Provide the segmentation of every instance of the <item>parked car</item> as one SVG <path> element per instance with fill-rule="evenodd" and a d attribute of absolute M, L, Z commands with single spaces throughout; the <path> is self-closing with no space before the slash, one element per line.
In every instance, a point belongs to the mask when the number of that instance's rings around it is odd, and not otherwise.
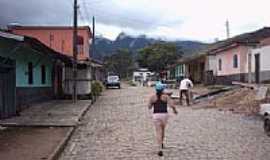
<path fill-rule="evenodd" d="M 118 87 L 120 90 L 121 87 L 120 80 L 119 76 L 115 75 L 111 75 L 107 77 L 106 84 L 106 88 L 113 87 Z"/>
<path fill-rule="evenodd" d="M 260 115 L 264 116 L 264 127 L 263 125 L 265 133 L 269 136 L 270 136 L 270 104 L 261 104 L 260 111 Z"/>

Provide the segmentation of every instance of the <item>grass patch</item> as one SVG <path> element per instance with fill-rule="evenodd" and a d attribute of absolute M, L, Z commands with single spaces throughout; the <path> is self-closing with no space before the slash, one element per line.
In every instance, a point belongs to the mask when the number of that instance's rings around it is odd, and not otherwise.
<path fill-rule="evenodd" d="M 131 86 L 137 86 L 135 82 L 134 84 L 134 82 L 130 80 L 131 81 L 127 81 L 127 84 Z"/>

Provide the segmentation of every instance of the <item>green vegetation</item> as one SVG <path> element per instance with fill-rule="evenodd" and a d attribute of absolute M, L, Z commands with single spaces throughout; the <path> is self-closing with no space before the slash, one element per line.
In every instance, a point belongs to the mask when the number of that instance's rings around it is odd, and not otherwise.
<path fill-rule="evenodd" d="M 136 84 L 132 81 L 131 80 L 127 82 L 128 84 L 128 85 L 132 86 L 136 86 Z"/>
<path fill-rule="evenodd" d="M 94 100 L 99 96 L 100 96 L 102 92 L 104 89 L 104 88 L 103 84 L 99 81 L 94 81 L 92 82 L 91 91 L 92 99 Z"/>
<path fill-rule="evenodd" d="M 116 54 L 113 55 L 108 57 L 105 57 L 104 64 L 105 62 L 105 67 L 107 71 L 108 72 L 112 72 L 118 74 L 121 78 L 122 79 L 129 78 L 131 75 L 134 68 L 134 63 L 133 59 L 132 54 L 129 50 L 125 49 L 119 49 Z"/>
<path fill-rule="evenodd" d="M 160 71 L 164 71 L 167 66 L 172 64 L 176 62 L 176 60 L 180 57 L 178 53 L 177 55 L 177 49 L 175 44 L 171 43 L 158 43 L 151 45 L 140 50 L 138 55 L 137 60 L 140 66 L 146 68 L 150 69 L 152 71 L 160 73 Z"/>

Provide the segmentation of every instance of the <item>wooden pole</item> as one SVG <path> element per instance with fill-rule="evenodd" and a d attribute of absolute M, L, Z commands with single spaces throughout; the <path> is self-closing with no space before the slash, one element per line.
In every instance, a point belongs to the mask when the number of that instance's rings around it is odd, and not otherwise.
<path fill-rule="evenodd" d="M 76 103 L 77 101 L 77 54 L 78 56 L 77 51 L 78 53 L 77 44 L 77 19 L 78 7 L 77 0 L 74 0 L 74 18 L 73 35 L 73 94 L 72 99 L 73 97 L 73 102 Z"/>
<path fill-rule="evenodd" d="M 92 24 L 93 35 L 92 38 L 92 56 L 94 56 L 95 52 L 95 18 L 93 15 Z M 91 58 L 91 55 L 90 56 Z"/>

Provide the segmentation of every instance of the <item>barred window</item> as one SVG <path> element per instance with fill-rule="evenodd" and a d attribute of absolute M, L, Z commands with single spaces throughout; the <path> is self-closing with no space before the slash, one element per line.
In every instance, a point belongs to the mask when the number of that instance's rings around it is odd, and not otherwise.
<path fill-rule="evenodd" d="M 84 52 L 84 38 L 82 36 L 78 36 L 77 39 L 77 41 L 78 53 L 82 55 Z"/>
<path fill-rule="evenodd" d="M 32 62 L 29 62 L 28 65 L 28 84 L 33 84 L 33 66 Z"/>
<path fill-rule="evenodd" d="M 234 68 L 238 68 L 238 57 L 239 56 L 235 55 L 233 57 L 233 66 Z"/>
<path fill-rule="evenodd" d="M 45 65 L 42 65 L 41 68 L 41 83 L 44 84 L 46 83 L 46 69 Z"/>
<path fill-rule="evenodd" d="M 218 63 L 219 67 L 220 72 L 222 69 L 222 61 L 223 60 L 219 59 Z"/>

